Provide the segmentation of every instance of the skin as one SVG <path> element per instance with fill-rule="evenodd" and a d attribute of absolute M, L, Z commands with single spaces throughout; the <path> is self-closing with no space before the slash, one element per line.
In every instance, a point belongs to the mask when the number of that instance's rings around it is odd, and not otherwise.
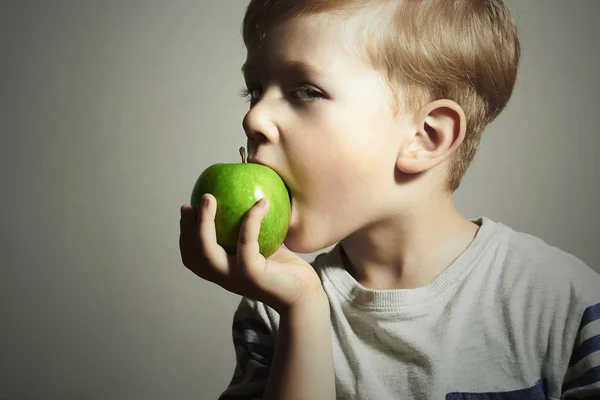
<path fill-rule="evenodd" d="M 276 170 L 292 191 L 291 223 L 285 245 L 293 251 L 303 253 L 313 252 L 341 241 L 353 266 L 350 272 L 360 284 L 375 289 L 413 288 L 425 285 L 456 259 L 472 241 L 478 228 L 458 211 L 450 194 L 441 190 L 449 158 L 464 139 L 466 121 L 462 107 L 449 100 L 440 100 L 426 104 L 415 112 L 394 113 L 391 107 L 389 89 L 382 76 L 353 51 L 348 39 L 363 21 L 357 17 L 344 20 L 333 14 L 318 14 L 285 22 L 272 29 L 259 48 L 250 45 L 244 70 L 251 106 L 243 122 L 251 158 Z M 311 67 L 297 67 L 301 63 Z"/>
<path fill-rule="evenodd" d="M 387 86 L 381 76 L 362 61 L 348 44 L 347 39 L 362 21 L 341 19 L 333 14 L 318 14 L 283 22 L 268 33 L 259 47 L 249 46 L 244 76 L 251 96 L 251 107 L 243 122 L 248 139 L 249 161 L 270 166 L 283 178 L 292 195 L 291 221 L 285 243 L 290 250 L 282 248 L 266 260 L 259 252 L 258 234 L 269 205 L 260 202 L 250 210 L 242 222 L 236 255 L 229 255 L 216 243 L 215 220 L 217 203 L 212 195 L 203 195 L 204 205 L 196 210 L 188 204 L 181 207 L 180 248 L 183 264 L 200 277 L 215 283 L 232 292 L 262 302 L 276 310 L 281 316 L 273 363 L 263 399 L 335 399 L 335 384 L 328 299 L 314 269 L 294 252 L 312 252 L 341 241 L 352 264 L 349 272 L 364 286 L 376 289 L 412 288 L 424 285 L 450 264 L 472 241 L 478 228 L 457 211 L 451 196 L 441 190 L 448 159 L 464 139 L 465 117 L 459 105 L 446 99 L 432 102 L 413 113 L 393 114 Z"/>

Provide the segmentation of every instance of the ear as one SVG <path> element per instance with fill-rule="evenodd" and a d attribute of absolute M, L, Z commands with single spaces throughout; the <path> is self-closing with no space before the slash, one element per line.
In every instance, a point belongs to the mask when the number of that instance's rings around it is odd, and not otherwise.
<path fill-rule="evenodd" d="M 440 164 L 450 156 L 464 140 L 466 128 L 466 119 L 463 109 L 454 101 L 442 99 L 427 104 L 415 118 L 415 130 L 410 136 L 407 143 L 401 150 L 396 163 L 397 167 L 403 172 L 412 174 L 426 171 Z"/>

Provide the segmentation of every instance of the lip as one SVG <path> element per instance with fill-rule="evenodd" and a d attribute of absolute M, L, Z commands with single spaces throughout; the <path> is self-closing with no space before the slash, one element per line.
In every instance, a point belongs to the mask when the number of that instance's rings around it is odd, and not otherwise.
<path fill-rule="evenodd" d="M 247 162 L 250 163 L 263 165 L 268 166 L 263 162 L 257 158 L 253 156 L 249 156 L 247 159 Z"/>

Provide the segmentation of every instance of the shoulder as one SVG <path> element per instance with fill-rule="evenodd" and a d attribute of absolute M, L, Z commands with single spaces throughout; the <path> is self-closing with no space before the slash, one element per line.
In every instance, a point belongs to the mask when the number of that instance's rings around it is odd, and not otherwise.
<path fill-rule="evenodd" d="M 508 274 L 512 273 L 514 278 L 527 279 L 541 288 L 547 286 L 552 289 L 569 288 L 580 290 L 585 290 L 582 294 L 588 294 L 587 290 L 600 284 L 600 275 L 582 260 L 576 256 L 556 246 L 550 244 L 538 237 L 527 233 L 517 231 L 505 225 L 501 225 L 505 244 L 504 264 Z M 594 288 L 600 289 L 600 285 Z"/>
<path fill-rule="evenodd" d="M 496 236 L 494 245 L 495 255 L 491 273 L 498 276 L 498 283 L 500 291 L 504 293 L 506 301 L 515 298 L 521 300 L 525 300 L 530 304 L 563 311 L 576 319 L 584 313 L 587 308 L 600 303 L 600 275 L 582 260 L 574 255 L 535 236 L 527 233 L 517 231 L 503 224 L 498 224 L 500 233 Z"/>

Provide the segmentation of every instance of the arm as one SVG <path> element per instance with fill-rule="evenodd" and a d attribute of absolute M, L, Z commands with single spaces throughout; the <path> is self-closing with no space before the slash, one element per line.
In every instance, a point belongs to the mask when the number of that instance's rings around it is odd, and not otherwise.
<path fill-rule="evenodd" d="M 262 303 L 243 297 L 233 317 L 232 331 L 237 363 L 234 374 L 226 390 L 220 395 L 219 400 L 293 399 L 304 398 L 317 400 L 321 398 L 334 399 L 335 393 L 328 300 L 323 292 L 323 296 L 310 303 L 303 303 L 303 307 L 291 309 L 285 313 L 279 313 L 279 331 L 276 342 L 272 333 L 273 325 L 277 323 L 277 313 Z M 329 397 L 318 397 L 326 395 L 330 393 Z M 293 393 L 296 397 L 286 393 Z"/>
<path fill-rule="evenodd" d="M 219 400 L 247 400 L 262 399 L 269 375 L 274 353 L 274 338 L 272 333 L 273 319 L 265 305 L 244 297 L 240 302 L 233 318 L 232 335 L 236 358 L 235 370 L 232 379 L 223 393 L 219 396 Z"/>
<path fill-rule="evenodd" d="M 600 275 L 586 268 L 584 277 L 577 293 L 581 307 L 579 312 L 580 316 L 577 333 L 563 385 L 561 399 L 595 399 L 600 398 Z"/>
<path fill-rule="evenodd" d="M 569 366 L 562 389 L 562 398 L 567 399 L 600 398 L 600 303 L 587 307 L 582 316 L 581 323 L 575 346 L 573 350 Z"/>
<path fill-rule="evenodd" d="M 202 199 L 202 207 L 195 209 L 189 205 L 182 206 L 181 213 L 179 245 L 183 264 L 201 278 L 212 282 L 231 292 L 268 306 L 279 314 L 283 329 L 277 344 L 277 354 L 274 369 L 270 365 L 270 350 L 258 344 L 254 340 L 261 341 L 264 336 L 254 334 L 250 317 L 248 328 L 242 326 L 242 340 L 235 339 L 241 328 L 234 326 L 234 341 L 238 358 L 237 368 L 229 388 L 220 396 L 223 400 L 233 398 L 256 398 L 263 393 L 262 387 L 267 383 L 267 377 L 273 374 L 267 385 L 267 398 L 291 400 L 298 399 L 317 400 L 324 397 L 332 400 L 335 395 L 329 310 L 329 304 L 318 274 L 310 264 L 291 251 L 281 248 L 267 259 L 261 254 L 258 240 L 262 221 L 268 212 L 269 204 L 266 198 L 258 202 L 246 214 L 241 223 L 236 254 L 229 254 L 217 242 L 215 221 L 217 202 L 214 196 L 206 194 Z"/>
<path fill-rule="evenodd" d="M 281 313 L 278 338 L 276 344 L 274 357 L 269 379 L 264 397 L 265 400 L 335 400 L 335 386 L 329 305 L 326 294 L 324 292 Z"/>

